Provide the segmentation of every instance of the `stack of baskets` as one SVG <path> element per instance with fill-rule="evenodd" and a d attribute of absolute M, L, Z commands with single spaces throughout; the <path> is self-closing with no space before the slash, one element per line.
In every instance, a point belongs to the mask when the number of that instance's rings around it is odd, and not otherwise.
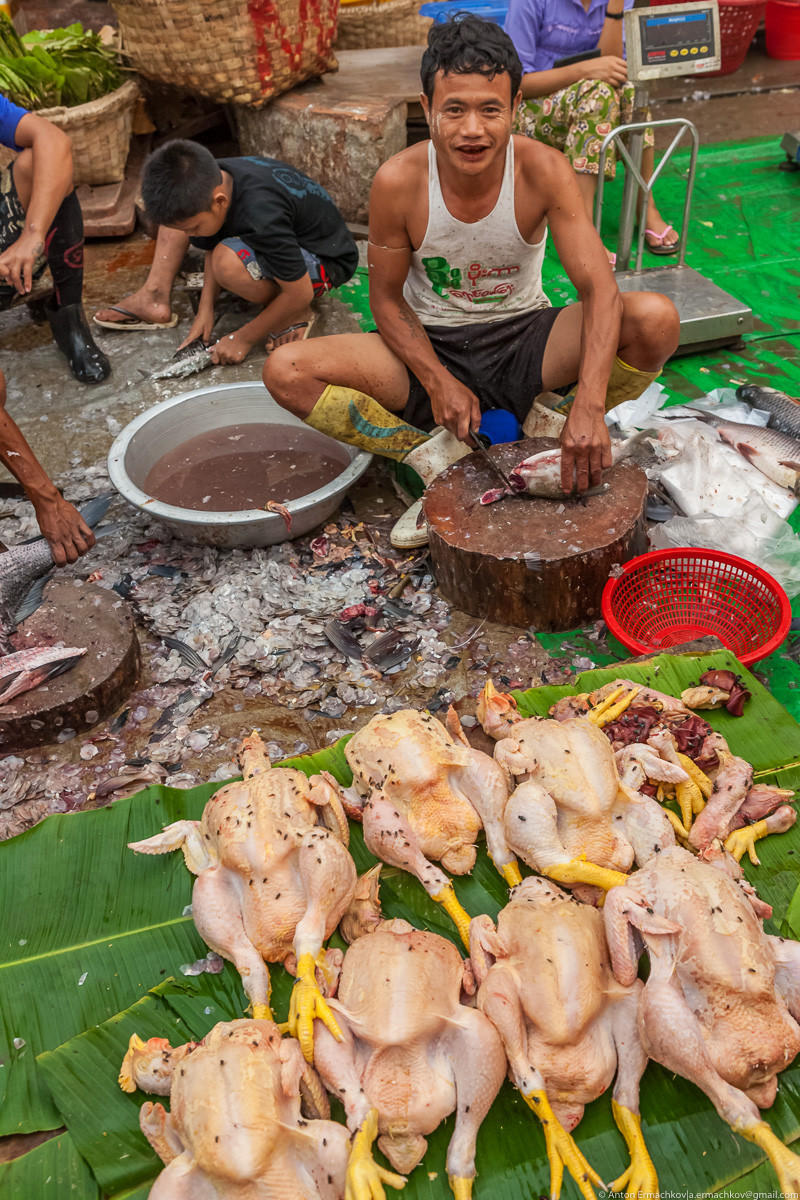
<path fill-rule="evenodd" d="M 258 107 L 277 95 L 306 80 L 338 67 L 331 48 L 335 37 L 338 0 L 110 0 L 119 20 L 123 51 L 133 66 L 143 76 L 219 102 Z"/>
<path fill-rule="evenodd" d="M 360 0 L 344 0 L 339 10 L 336 46 L 337 50 L 350 50 L 412 45 L 425 45 L 432 18 L 420 16 L 418 0 L 368 0 L 364 3 Z"/>

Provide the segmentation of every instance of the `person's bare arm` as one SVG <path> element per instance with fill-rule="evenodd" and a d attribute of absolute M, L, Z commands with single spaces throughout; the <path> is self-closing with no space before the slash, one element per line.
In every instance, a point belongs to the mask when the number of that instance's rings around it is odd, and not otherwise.
<path fill-rule="evenodd" d="M 548 156 L 547 171 L 535 174 L 531 170 L 531 181 L 546 189 L 547 215 L 555 246 L 564 269 L 575 287 L 583 307 L 583 316 L 578 381 L 574 403 L 561 436 L 562 456 L 562 482 L 565 492 L 571 492 L 575 480 L 579 492 L 600 483 L 602 470 L 611 466 L 610 438 L 604 418 L 607 384 L 619 343 L 622 314 L 622 300 L 600 238 L 587 214 L 571 166 L 561 155 Z"/>
<path fill-rule="evenodd" d="M 611 55 L 621 59 L 624 53 L 623 42 L 623 19 L 616 19 L 606 15 L 598 44 L 602 55 Z M 606 13 L 618 14 L 621 18 L 624 8 L 623 0 L 607 0 Z"/>
<path fill-rule="evenodd" d="M 446 370 L 439 360 L 421 323 L 403 296 L 403 288 L 411 262 L 412 246 L 406 222 L 409 206 L 415 202 L 415 185 L 410 188 L 397 161 L 391 161 L 379 170 L 373 183 L 370 199 L 369 268 L 370 306 L 381 338 L 418 378 L 430 396 L 434 420 L 463 441 L 467 442 L 470 429 L 477 429 L 480 423 L 480 407 L 477 397 Z"/>
<path fill-rule="evenodd" d="M 621 56 L 621 33 L 619 55 L 603 50 L 601 56 L 545 71 L 525 73 L 522 78 L 521 87 L 523 98 L 545 97 L 584 79 L 592 79 L 604 81 L 614 87 L 621 87 L 627 80 L 627 67 L 625 61 Z M 604 34 L 606 26 L 622 24 L 607 19 L 604 24 Z M 602 51 L 602 35 L 600 45 Z"/>
<path fill-rule="evenodd" d="M 95 544 L 94 535 L 75 508 L 62 497 L 36 458 L 19 428 L 6 411 L 6 392 L 5 379 L 0 372 L 0 461 L 23 486 L 34 508 L 41 532 L 50 544 L 56 566 L 74 562 Z"/>
<path fill-rule="evenodd" d="M 243 361 L 254 345 L 263 344 L 273 335 L 277 335 L 290 326 L 303 319 L 314 296 L 313 285 L 307 272 L 303 277 L 294 281 L 275 281 L 279 289 L 277 296 L 263 308 L 259 314 L 233 334 L 223 338 L 212 348 L 212 358 L 216 363 L 229 364 Z M 300 337 L 303 331 L 297 330 L 294 337 Z"/>
<path fill-rule="evenodd" d="M 24 231 L 18 239 L 0 255 L 0 277 L 11 283 L 21 295 L 31 291 L 33 267 L 38 256 L 43 252 L 46 235 L 64 198 L 73 190 L 72 144 L 69 137 L 61 130 L 44 119 L 27 113 L 18 124 L 15 137 L 18 146 L 32 149 L 32 183 L 27 207 Z"/>

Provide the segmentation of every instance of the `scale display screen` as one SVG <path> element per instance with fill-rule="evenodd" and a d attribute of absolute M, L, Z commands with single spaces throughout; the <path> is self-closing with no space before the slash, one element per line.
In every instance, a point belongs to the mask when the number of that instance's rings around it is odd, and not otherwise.
<path fill-rule="evenodd" d="M 625 16 L 625 28 L 629 78 L 635 81 L 674 75 L 686 75 L 719 69 L 719 19 L 717 3 L 695 3 L 630 10 Z"/>

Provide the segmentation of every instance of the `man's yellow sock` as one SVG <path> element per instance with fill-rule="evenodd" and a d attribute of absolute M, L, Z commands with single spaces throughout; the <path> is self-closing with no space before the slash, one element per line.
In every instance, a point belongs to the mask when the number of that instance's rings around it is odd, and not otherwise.
<path fill-rule="evenodd" d="M 606 394 L 605 411 L 607 412 L 624 402 L 638 398 L 659 376 L 660 371 L 646 372 L 631 366 L 616 355 L 610 374 Z M 566 414 L 570 411 L 575 398 L 574 388 L 553 407 L 553 411 Z"/>
<path fill-rule="evenodd" d="M 338 385 L 328 385 L 305 421 L 309 426 L 337 440 L 369 452 L 401 462 L 410 451 L 429 440 L 429 435 L 405 422 L 395 414 L 386 409 L 370 396 L 353 389 Z"/>

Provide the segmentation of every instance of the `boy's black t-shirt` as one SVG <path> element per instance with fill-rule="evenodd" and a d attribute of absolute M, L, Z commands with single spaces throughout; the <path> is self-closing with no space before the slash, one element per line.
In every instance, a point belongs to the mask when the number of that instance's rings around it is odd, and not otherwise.
<path fill-rule="evenodd" d="M 237 157 L 218 160 L 218 166 L 234 179 L 231 203 L 222 226 L 213 237 L 193 237 L 190 244 L 202 250 L 212 250 L 219 242 L 232 237 L 240 237 L 268 267 L 268 277 L 287 282 L 295 281 L 306 275 L 307 269 L 300 247 L 315 254 L 322 262 L 335 286 L 341 285 L 352 276 L 358 264 L 358 250 L 342 216 L 327 191 L 319 184 L 294 168 L 275 159 L 255 157 Z"/>

